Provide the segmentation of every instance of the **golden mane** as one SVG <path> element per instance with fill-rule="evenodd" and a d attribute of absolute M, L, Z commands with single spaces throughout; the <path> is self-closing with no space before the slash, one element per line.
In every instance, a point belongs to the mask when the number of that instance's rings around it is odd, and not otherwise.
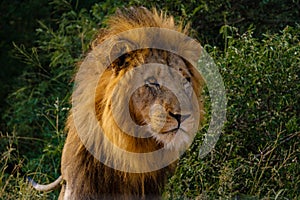
<path fill-rule="evenodd" d="M 136 8 L 131 7 L 131 8 L 123 10 L 122 11 L 118 10 L 115 15 L 110 17 L 106 22 L 107 28 L 100 30 L 96 38 L 93 43 L 93 47 L 97 46 L 99 43 L 113 35 L 119 34 L 119 33 L 138 28 L 151 27 L 163 28 L 168 29 L 182 33 L 188 36 L 190 29 L 189 23 L 185 27 L 182 20 L 176 24 L 173 16 L 167 16 L 167 14 L 163 12 L 159 12 L 153 7 L 152 12 L 147 9 L 142 7 Z"/>
<path fill-rule="evenodd" d="M 131 8 L 119 11 L 107 20 L 107 27 L 101 30 L 92 44 L 91 52 L 95 51 L 97 56 L 106 55 L 104 59 L 89 63 L 85 71 L 76 77 L 76 85 L 74 93 L 79 103 L 72 108 L 67 121 L 68 136 L 63 151 L 61 167 L 62 176 L 68 185 L 62 190 L 60 198 L 87 199 L 109 198 L 113 199 L 152 198 L 158 198 L 168 175 L 174 171 L 175 163 L 155 171 L 150 171 L 151 163 L 146 160 L 142 163 L 138 160 L 127 158 L 125 153 L 121 153 L 104 142 L 105 137 L 111 142 L 120 148 L 132 153 L 143 153 L 152 152 L 159 149 L 163 146 L 152 138 L 136 138 L 125 133 L 120 129 L 115 120 L 111 108 L 111 102 L 115 96 L 114 89 L 124 75 L 128 70 L 151 61 L 163 64 L 171 57 L 180 57 L 170 52 L 160 49 L 133 47 L 132 45 L 139 44 L 143 47 L 155 43 L 177 51 L 186 58 L 185 63 L 190 71 L 195 92 L 197 97 L 201 96 L 202 79 L 192 66 L 196 63 L 200 53 L 199 47 L 194 40 L 185 41 L 178 44 L 178 38 L 160 31 L 155 39 L 147 40 L 147 32 L 141 29 L 139 33 L 122 35 L 122 33 L 141 28 L 152 27 L 166 29 L 188 35 L 189 26 L 183 26 L 182 22 L 176 24 L 172 16 L 168 17 L 164 12 L 159 13 L 154 9 L 150 11 L 144 8 Z M 100 157 L 108 161 L 113 160 L 114 166 L 121 165 L 121 169 L 125 169 L 129 164 L 137 172 L 142 165 L 149 165 L 149 172 L 141 173 L 133 173 L 114 169 L 103 164 L 99 161 Z M 105 136 L 99 134 L 92 137 L 79 135 L 78 130 L 82 133 L 98 133 L 99 124 L 102 128 Z M 112 58 L 110 63 L 99 78 L 98 66 L 103 67 L 107 62 L 106 58 Z M 129 84 L 128 88 L 123 88 L 118 97 L 122 103 L 123 95 L 133 87 Z M 126 47 L 126 53 L 118 58 L 118 52 Z M 97 48 L 104 44 L 108 51 Z M 178 152 L 169 151 L 170 155 L 177 156 Z M 90 119 L 92 115 L 96 115 L 97 122 Z M 128 159 L 126 163 L 119 160 L 124 157 Z M 84 142 L 91 144 L 88 150 Z M 202 104 L 199 100 L 199 109 L 202 110 Z M 97 152 L 99 145 L 103 151 Z M 90 151 L 96 152 L 97 158 Z M 94 89 L 93 85 L 98 85 Z M 109 43 L 105 44 L 108 39 Z"/>

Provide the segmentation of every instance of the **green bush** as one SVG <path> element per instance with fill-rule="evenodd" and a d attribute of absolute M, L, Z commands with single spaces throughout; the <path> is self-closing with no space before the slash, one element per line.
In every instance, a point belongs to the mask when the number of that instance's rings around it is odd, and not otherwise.
<path fill-rule="evenodd" d="M 254 35 L 260 37 L 262 33 L 268 32 L 275 33 L 279 30 L 282 30 L 285 26 L 290 25 L 294 26 L 296 22 L 299 23 L 300 5 L 300 1 L 280 0 L 242 0 L 238 1 L 234 0 L 216 0 L 212 1 L 202 0 L 191 0 L 187 1 L 179 0 L 164 0 L 166 1 L 154 0 L 150 1 L 144 0 L 134 0 L 133 2 L 138 5 L 150 7 L 153 6 L 169 12 L 178 18 L 184 18 L 184 19 L 192 22 L 192 26 L 197 32 L 198 37 L 203 43 L 207 43 L 219 46 L 223 44 L 223 40 L 219 32 L 220 28 L 224 25 L 239 27 L 241 32 L 246 32 L 249 26 L 255 25 Z"/>
<path fill-rule="evenodd" d="M 299 166 L 300 150 L 299 140 L 300 132 L 300 92 L 300 44 L 300 26 L 293 28 L 288 26 L 278 34 L 264 34 L 262 41 L 252 37 L 252 29 L 240 36 L 234 27 L 223 27 L 222 31 L 227 42 L 225 51 L 220 51 L 215 47 L 207 46 L 206 48 L 214 58 L 216 63 L 219 67 L 224 80 L 228 102 L 227 107 L 227 123 L 214 151 L 202 160 L 198 158 L 197 149 L 201 143 L 201 137 L 195 140 L 194 146 L 181 159 L 176 175 L 172 177 L 166 194 L 170 199 L 193 198 L 198 197 L 211 199 L 222 198 L 233 198 L 274 199 L 279 198 L 298 199 L 300 195 L 300 170 Z"/>
<path fill-rule="evenodd" d="M 183 155 L 175 175 L 171 178 L 164 194 L 166 199 L 198 198 L 203 199 L 229 198 L 273 199 L 286 197 L 290 199 L 300 198 L 298 188 L 300 188 L 300 169 L 299 165 L 300 153 L 299 137 L 300 133 L 300 79 L 300 27 L 295 25 L 282 28 L 285 23 L 256 28 L 251 28 L 252 22 L 257 25 L 265 9 L 280 1 L 282 6 L 288 8 L 294 5 L 298 5 L 296 1 L 287 2 L 282 0 L 260 2 L 257 10 L 258 16 L 254 15 L 254 2 L 250 4 L 240 4 L 229 0 L 225 2 L 193 1 L 186 3 L 179 1 L 151 2 L 177 16 L 183 16 L 192 21 L 192 25 L 203 44 L 219 68 L 225 84 L 228 101 L 226 125 L 215 149 L 203 159 L 199 159 L 197 151 L 202 142 L 202 136 L 208 128 L 208 124 L 204 125 L 203 129 L 197 136 L 191 148 Z M 106 16 L 114 12 L 117 7 L 133 5 L 144 5 L 151 7 L 151 3 L 142 0 L 118 2 L 108 0 L 94 5 L 88 10 L 78 1 L 61 1 L 53 0 L 50 5 L 58 17 L 56 26 L 50 26 L 43 22 L 39 22 L 40 26 L 36 31 L 35 47 L 31 48 L 15 44 L 16 56 L 26 64 L 24 72 L 14 84 L 15 90 L 7 99 L 9 106 L 2 117 L 12 134 L 8 135 L 1 134 L 0 190 L 0 198 L 8 199 L 55 199 L 59 193 L 39 193 L 27 187 L 23 179 L 23 172 L 41 182 L 50 182 L 60 175 L 59 167 L 61 152 L 65 137 L 64 128 L 65 119 L 70 105 L 69 99 L 72 89 L 72 78 L 76 64 L 86 54 L 90 43 Z M 282 20 L 289 16 L 292 22 L 297 11 L 287 13 L 281 12 Z M 243 19 L 244 24 L 236 20 L 245 15 L 254 21 Z M 273 26 L 272 33 L 268 33 L 267 28 Z M 208 42 L 215 45 L 204 45 Z M 238 29 L 228 25 L 235 25 Z M 14 175 L 9 175 L 8 170 Z"/>
<path fill-rule="evenodd" d="M 40 22 L 40 27 L 36 30 L 37 38 L 35 47 L 30 49 L 26 48 L 22 45 L 15 45 L 16 56 L 26 64 L 27 68 L 22 75 L 16 81 L 15 88 L 18 88 L 7 99 L 8 104 L 10 105 L 2 117 L 10 131 L 14 132 L 14 138 L 10 135 L 1 135 L 0 149 L 5 155 L 9 153 L 6 162 L 18 165 L 18 159 L 23 159 L 21 171 L 19 167 L 17 171 L 10 169 L 16 177 L 9 177 L 1 176 L 7 183 L 12 182 L 16 186 L 9 186 L 12 184 L 0 185 L 4 186 L 0 194 L 5 199 L 14 199 L 17 197 L 21 199 L 28 199 L 24 193 L 27 194 L 29 189 L 23 191 L 24 187 L 28 187 L 23 180 L 17 178 L 24 176 L 23 172 L 35 178 L 41 182 L 48 182 L 59 176 L 60 172 L 60 160 L 61 152 L 65 138 L 64 127 L 66 116 L 70 106 L 70 94 L 72 90 L 72 85 L 71 78 L 73 75 L 76 64 L 82 57 L 89 47 L 90 40 L 96 32 L 97 24 L 94 15 L 92 18 L 90 13 L 83 8 L 77 13 L 68 2 L 62 1 L 54 1 L 52 5 L 64 10 L 58 25 L 55 30 Z M 45 194 L 41 195 L 36 192 L 30 191 L 29 196 L 39 198 L 50 199 L 49 195 Z M 4 162 L 1 172 L 7 171 L 6 167 Z M 19 188 L 20 192 L 17 193 L 15 188 Z M 34 172 L 39 172 L 36 177 Z"/>

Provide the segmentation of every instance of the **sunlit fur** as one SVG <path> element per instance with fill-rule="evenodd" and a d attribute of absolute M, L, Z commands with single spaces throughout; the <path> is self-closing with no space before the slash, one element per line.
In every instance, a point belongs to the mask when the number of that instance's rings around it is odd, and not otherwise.
<path fill-rule="evenodd" d="M 127 54 L 116 60 L 108 67 L 99 80 L 92 80 L 94 76 L 87 75 L 82 77 L 79 87 L 84 88 L 82 102 L 84 109 L 79 111 L 84 117 L 86 112 L 92 112 L 96 109 L 96 115 L 99 123 L 93 124 L 83 118 L 83 122 L 79 126 L 87 131 L 94 127 L 101 125 L 105 135 L 115 145 L 127 151 L 139 153 L 146 152 L 151 152 L 159 149 L 165 147 L 176 150 L 178 144 L 180 146 L 182 141 L 190 141 L 193 137 L 186 133 L 182 138 L 174 139 L 175 133 L 167 133 L 165 134 L 149 130 L 153 137 L 140 139 L 126 134 L 121 131 L 113 118 L 111 107 L 112 98 L 116 98 L 113 94 L 114 89 L 124 75 L 134 68 L 147 63 L 158 63 L 171 66 L 175 70 L 180 70 L 180 73 L 189 80 L 198 99 L 197 103 L 200 111 L 202 111 L 201 90 L 202 80 L 199 74 L 191 65 L 196 63 L 200 52 L 194 52 L 198 49 L 186 42 L 182 44 L 177 44 L 176 38 L 168 38 L 168 35 L 162 35 L 159 41 L 179 45 L 183 49 L 182 53 L 192 58 L 192 61 L 188 62 L 179 56 L 162 50 L 148 49 L 137 50 L 130 52 L 130 45 L 127 46 L 129 50 Z M 63 187 L 60 195 L 60 199 L 70 199 L 74 200 L 83 199 L 155 199 L 159 198 L 167 177 L 173 173 L 176 163 L 174 163 L 162 169 L 156 171 L 144 173 L 129 173 L 116 170 L 106 166 L 89 153 L 78 136 L 71 110 L 67 123 L 68 136 L 63 150 L 61 168 L 62 176 L 66 183 Z M 107 20 L 107 28 L 100 31 L 92 46 L 92 51 L 102 42 L 113 35 L 136 28 L 147 27 L 156 27 L 165 28 L 183 33 L 188 34 L 188 26 L 184 27 L 181 23 L 175 24 L 173 17 L 168 17 L 163 13 L 158 13 L 156 10 L 150 11 L 144 8 L 131 8 L 126 10 L 116 12 L 116 14 Z M 163 113 L 149 115 L 151 106 L 156 102 L 164 102 L 168 112 L 176 112 L 172 109 L 178 107 L 178 101 L 172 93 L 168 92 L 153 102 L 144 96 L 146 89 L 141 87 L 133 94 L 129 105 L 131 117 L 137 124 L 146 125 L 152 122 L 152 128 L 160 125 L 156 123 L 155 119 L 151 121 L 151 117 L 157 117 Z M 108 159 L 114 160 L 121 156 L 118 152 L 111 149 L 107 149 L 101 154 L 105 154 Z M 117 99 L 122 99 L 133 83 L 129 83 L 129 87 L 121 89 L 117 92 Z M 90 86 L 90 83 L 94 81 L 100 81 L 95 92 Z M 161 125 L 162 129 L 168 129 L 168 126 L 172 126 L 172 119 L 168 119 L 166 125 Z M 89 99 L 93 97 L 96 91 L 96 93 L 95 105 L 88 105 Z M 131 35 L 126 40 L 133 42 L 137 36 Z M 99 141 L 95 141 L 94 145 L 104 145 L 100 137 Z M 138 168 L 142 165 L 147 165 L 147 163 L 136 163 L 135 167 Z M 111 54 L 118 49 L 112 44 Z M 186 126 L 190 126 L 193 121 L 190 121 Z M 203 113 L 195 113 L 201 117 Z M 139 35 L 139 37 L 148 37 L 145 35 Z M 184 91 L 184 88 L 177 89 Z M 128 162 L 135 162 L 133 159 Z"/>

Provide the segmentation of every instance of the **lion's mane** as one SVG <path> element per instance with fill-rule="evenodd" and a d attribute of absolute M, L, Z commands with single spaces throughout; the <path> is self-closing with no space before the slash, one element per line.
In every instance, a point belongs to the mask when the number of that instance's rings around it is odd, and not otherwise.
<path fill-rule="evenodd" d="M 103 164 L 96 158 L 90 152 L 83 143 L 83 140 L 93 140 L 93 147 L 102 146 L 105 152 L 100 152 L 100 156 L 108 160 L 117 160 L 121 155 L 106 145 L 103 141 L 103 136 L 97 136 L 100 138 L 81 138 L 78 134 L 78 129 L 83 130 L 87 133 L 96 131 L 95 127 L 101 126 L 106 137 L 115 145 L 127 151 L 137 153 L 151 152 L 159 149 L 163 146 L 152 138 L 136 138 L 126 134 L 119 128 L 114 119 L 111 109 L 111 103 L 115 86 L 126 72 L 133 67 L 144 64 L 147 57 L 154 52 L 148 49 L 143 49 L 131 51 L 131 45 L 139 42 L 148 43 L 155 42 L 145 40 L 140 38 L 147 38 L 142 31 L 139 36 L 131 35 L 121 41 L 126 41 L 128 52 L 125 56 L 122 56 L 112 62 L 103 73 L 100 79 L 94 67 L 104 63 L 95 63 L 76 79 L 78 79 L 75 91 L 80 102 L 80 106 L 71 109 L 67 122 L 67 126 L 68 136 L 63 151 L 61 167 L 63 179 L 67 182 L 61 193 L 61 200 L 65 196 L 71 199 L 121 199 L 138 199 L 143 198 L 150 199 L 159 197 L 163 186 L 168 176 L 173 173 L 175 165 L 174 163 L 159 170 L 143 173 L 132 173 L 116 170 Z M 168 17 L 162 13 L 158 13 L 156 10 L 150 11 L 144 8 L 132 8 L 122 11 L 117 11 L 115 15 L 107 20 L 107 28 L 101 30 L 92 44 L 92 50 L 97 50 L 97 46 L 107 39 L 117 34 L 137 28 L 150 27 L 162 28 L 187 34 L 189 30 L 188 26 L 183 27 L 182 23 L 176 24 L 173 17 Z M 189 40 L 181 44 L 177 44 L 176 38 L 169 38 L 168 35 L 160 35 L 156 42 L 165 43 L 167 46 L 174 43 L 182 50 L 181 54 L 187 54 L 191 59 L 186 63 L 195 64 L 199 55 L 199 48 L 194 45 L 190 45 Z M 107 52 L 98 52 L 105 54 L 113 55 L 119 50 L 120 37 L 111 42 L 108 48 Z M 194 70 L 192 79 L 193 85 L 201 86 L 201 78 Z M 160 59 L 165 60 L 171 55 L 163 50 L 157 50 Z M 197 96 L 200 97 L 201 87 L 195 87 L 194 90 Z M 97 119 L 96 124 L 90 120 L 90 115 L 96 115 Z M 136 163 L 132 159 L 133 165 L 138 169 L 142 163 Z M 126 87 L 124 90 L 117 98 L 122 99 L 122 94 L 126 93 Z M 90 86 L 97 82 L 96 90 Z M 202 110 L 202 104 L 199 102 L 200 110 Z M 74 120 L 74 112 L 78 117 Z M 125 166 L 129 163 L 120 163 Z M 148 165 L 145 161 L 144 165 Z"/>

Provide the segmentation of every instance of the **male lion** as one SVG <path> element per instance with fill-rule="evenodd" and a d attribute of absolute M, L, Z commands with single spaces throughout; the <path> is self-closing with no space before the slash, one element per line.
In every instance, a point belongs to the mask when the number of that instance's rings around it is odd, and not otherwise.
<path fill-rule="evenodd" d="M 202 107 L 201 94 L 203 81 L 199 73 L 194 67 L 200 55 L 200 45 L 193 40 L 181 40 L 178 32 L 182 35 L 188 33 L 188 27 L 184 27 L 180 24 L 176 25 L 173 18 L 162 14 L 158 14 L 156 10 L 150 11 L 144 8 L 131 8 L 118 12 L 108 20 L 107 28 L 100 30 L 99 34 L 93 43 L 91 52 L 85 61 L 85 68 L 78 72 L 75 83 L 75 89 L 72 97 L 73 105 L 67 121 L 68 134 L 62 154 L 61 171 L 62 175 L 53 183 L 47 186 L 37 184 L 32 181 L 34 187 L 40 190 L 48 190 L 63 182 L 60 199 L 70 199 L 74 200 L 89 199 L 159 199 L 167 177 L 174 172 L 176 160 L 182 151 L 186 149 L 193 139 L 202 118 Z M 98 69 L 106 65 L 108 63 L 104 71 Z M 97 47 L 102 45 L 102 49 Z"/>

